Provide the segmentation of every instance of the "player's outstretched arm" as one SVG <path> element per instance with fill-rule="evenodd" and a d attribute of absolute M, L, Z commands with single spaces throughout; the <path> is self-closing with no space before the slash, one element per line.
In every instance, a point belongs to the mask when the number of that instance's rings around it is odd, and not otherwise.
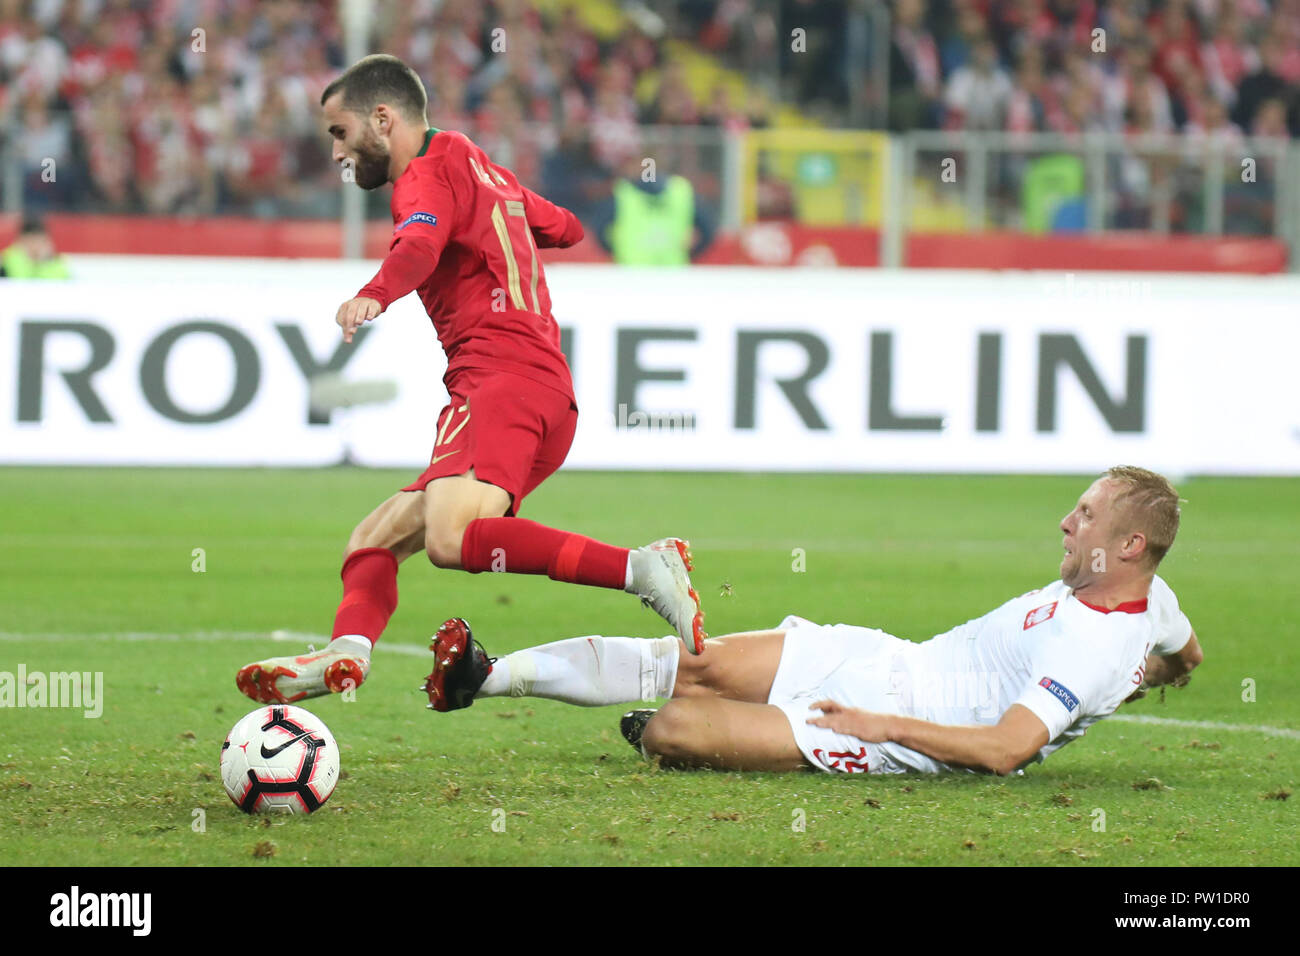
<path fill-rule="evenodd" d="M 944 763 L 976 768 L 1000 775 L 1009 774 L 1024 764 L 1049 742 L 1048 729 L 1032 711 L 1019 704 L 1012 705 L 995 726 L 950 726 L 898 715 L 880 714 L 844 707 L 833 701 L 824 700 L 812 705 L 824 715 L 809 719 L 808 723 L 855 736 L 864 741 L 876 743 L 894 742 Z"/>
<path fill-rule="evenodd" d="M 418 288 L 436 269 L 442 247 L 420 236 L 409 236 L 395 242 L 374 278 L 358 292 L 357 296 L 340 306 L 335 319 L 343 331 L 345 342 L 351 342 L 355 331 L 361 324 L 374 318 L 394 302 Z"/>

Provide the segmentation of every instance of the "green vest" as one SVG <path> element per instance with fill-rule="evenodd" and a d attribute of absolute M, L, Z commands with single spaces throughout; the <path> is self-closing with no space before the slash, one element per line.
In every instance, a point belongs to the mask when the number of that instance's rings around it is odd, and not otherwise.
<path fill-rule="evenodd" d="M 3 269 L 4 277 L 18 279 L 65 279 L 70 277 L 70 270 L 66 261 L 61 255 L 44 262 L 38 262 L 32 259 L 20 245 L 14 243 L 0 254 L 0 265 Z"/>
<path fill-rule="evenodd" d="M 1069 154 L 1044 155 L 1030 162 L 1024 174 L 1022 189 L 1022 205 L 1025 231 L 1034 234 L 1044 234 L 1051 231 L 1053 218 L 1062 202 L 1084 197 L 1086 179 L 1084 164 L 1080 158 Z"/>
<path fill-rule="evenodd" d="M 626 265 L 667 266 L 688 264 L 694 220 L 693 186 L 684 177 L 674 175 L 669 178 L 663 191 L 654 195 L 621 178 L 614 186 L 615 216 L 607 234 L 614 261 Z"/>

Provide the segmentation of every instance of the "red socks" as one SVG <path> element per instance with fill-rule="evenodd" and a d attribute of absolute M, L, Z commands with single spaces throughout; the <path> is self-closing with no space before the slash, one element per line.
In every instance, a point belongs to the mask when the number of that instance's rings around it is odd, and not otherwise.
<path fill-rule="evenodd" d="M 501 517 L 476 519 L 467 526 L 462 542 L 462 568 L 471 572 L 490 571 L 546 575 L 555 580 L 620 590 L 624 589 L 629 550 L 606 544 L 584 536 L 547 527 L 526 519 Z"/>
<path fill-rule="evenodd" d="M 629 551 L 584 536 L 546 527 L 523 518 L 481 518 L 469 523 L 462 541 L 462 567 L 471 572 L 493 571 L 547 575 L 555 580 L 619 590 L 624 589 Z M 341 574 L 345 593 L 336 613 L 332 636 L 363 635 L 374 645 L 397 607 L 397 560 L 392 552 L 383 548 L 363 548 L 352 553 L 344 563 Z"/>
<path fill-rule="evenodd" d="M 332 636 L 363 635 L 374 644 L 382 633 L 397 605 L 397 562 L 393 552 L 383 548 L 365 548 L 353 552 L 344 563 L 341 574 L 344 588 L 344 596 L 337 610 Z"/>

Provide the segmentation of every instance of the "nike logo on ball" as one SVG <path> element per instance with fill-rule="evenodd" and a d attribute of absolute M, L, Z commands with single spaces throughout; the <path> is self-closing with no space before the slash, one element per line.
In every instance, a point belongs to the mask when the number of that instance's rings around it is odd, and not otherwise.
<path fill-rule="evenodd" d="M 261 757 L 268 760 L 300 740 L 310 735 L 310 730 L 299 734 L 272 750 L 268 750 L 264 743 L 260 746 Z"/>

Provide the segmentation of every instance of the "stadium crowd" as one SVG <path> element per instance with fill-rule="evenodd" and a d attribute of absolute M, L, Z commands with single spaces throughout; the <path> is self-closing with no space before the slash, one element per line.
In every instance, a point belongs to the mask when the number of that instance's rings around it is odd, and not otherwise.
<path fill-rule="evenodd" d="M 0 0 L 0 132 L 22 163 L 25 205 L 37 210 L 69 208 L 182 214 L 333 215 L 339 198 L 337 178 L 317 124 L 318 91 L 345 65 L 337 0 Z M 833 123 L 848 101 L 846 61 L 870 49 L 848 25 L 851 5 L 799 0 L 679 0 L 641 5 L 616 35 L 603 40 L 586 27 L 572 3 L 549 20 L 524 0 L 418 0 L 377 3 L 370 49 L 401 55 L 429 85 L 433 124 L 466 131 L 499 161 L 580 213 L 608 192 L 610 178 L 645 146 L 647 124 L 693 129 L 762 127 L 772 122 L 773 92 Z M 1300 133 L 1300 0 L 891 0 L 889 128 L 1180 132 L 1191 138 L 1281 137 Z M 721 83 L 703 98 L 693 94 L 682 64 L 666 54 L 671 39 L 684 39 L 730 66 L 778 62 L 781 82 L 775 91 L 755 82 L 743 97 Z M 807 32 L 807 55 L 797 55 L 786 38 L 800 24 Z M 707 181 L 711 162 L 685 172 Z M 1104 31 L 1105 52 L 1095 51 L 1097 29 Z"/>
<path fill-rule="evenodd" d="M 22 161 L 26 205 L 40 209 L 78 208 L 159 213 L 333 214 L 339 182 L 318 124 L 318 93 L 345 65 L 336 0 L 0 0 L 0 126 Z M 767 124 L 768 102 L 759 95 L 736 107 L 722 89 L 702 103 L 688 91 L 680 66 L 668 63 L 653 99 L 641 104 L 635 95 L 638 78 L 665 65 L 666 32 L 634 21 L 612 40 L 600 42 L 569 6 L 550 24 L 522 0 L 419 0 L 377 4 L 370 49 L 402 56 L 426 79 L 434 125 L 466 131 L 526 182 L 542 183 L 581 206 L 583 194 L 608 193 L 609 174 L 639 148 L 644 124 L 739 127 Z"/>
<path fill-rule="evenodd" d="M 1130 133 L 1184 133 L 1192 137 L 1300 136 L 1300 0 L 934 0 L 896 0 L 891 53 L 891 126 L 1074 132 L 1097 130 Z"/>

